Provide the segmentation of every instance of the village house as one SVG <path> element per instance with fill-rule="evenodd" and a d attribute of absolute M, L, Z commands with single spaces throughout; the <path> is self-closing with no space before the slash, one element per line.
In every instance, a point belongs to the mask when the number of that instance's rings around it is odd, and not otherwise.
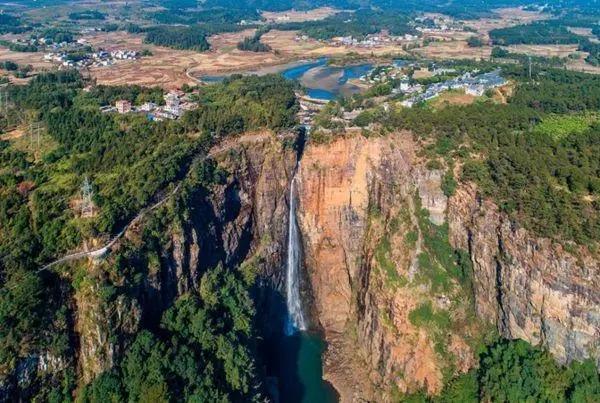
<path fill-rule="evenodd" d="M 115 106 L 117 110 L 118 113 L 123 114 L 128 113 L 132 111 L 132 103 L 126 100 L 119 100 L 115 102 Z"/>

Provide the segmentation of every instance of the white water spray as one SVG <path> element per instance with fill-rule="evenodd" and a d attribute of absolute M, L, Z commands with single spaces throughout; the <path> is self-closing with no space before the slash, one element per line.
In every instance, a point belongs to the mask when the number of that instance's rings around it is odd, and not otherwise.
<path fill-rule="evenodd" d="M 286 298 L 288 313 L 288 317 L 284 330 L 287 335 L 293 335 L 297 330 L 306 331 L 306 322 L 302 308 L 302 304 L 300 292 L 300 243 L 299 230 L 296 218 L 296 197 L 295 193 L 296 183 L 296 176 L 294 175 L 290 185 L 289 200 L 290 200 L 288 232 L 287 266 L 286 279 Z"/>

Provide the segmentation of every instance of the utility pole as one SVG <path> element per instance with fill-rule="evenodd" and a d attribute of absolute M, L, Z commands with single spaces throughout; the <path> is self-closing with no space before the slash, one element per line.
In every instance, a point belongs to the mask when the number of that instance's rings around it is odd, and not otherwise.
<path fill-rule="evenodd" d="M 529 81 L 531 81 L 532 77 L 532 63 L 531 56 L 528 56 L 528 73 Z"/>
<path fill-rule="evenodd" d="M 0 112 L 4 112 L 3 113 L 5 116 L 8 108 L 8 93 L 6 87 L 2 87 L 4 89 L 0 90 Z"/>
<path fill-rule="evenodd" d="M 81 188 L 82 198 L 82 202 L 81 206 L 82 210 L 82 217 L 88 218 L 93 216 L 93 204 L 92 200 L 93 194 L 93 190 L 90 183 L 87 175 L 86 175 L 83 183 Z"/>
<path fill-rule="evenodd" d="M 41 122 L 38 121 L 36 126 L 37 138 L 37 149 L 38 151 L 41 149 L 40 144 L 40 138 L 41 126 Z"/>

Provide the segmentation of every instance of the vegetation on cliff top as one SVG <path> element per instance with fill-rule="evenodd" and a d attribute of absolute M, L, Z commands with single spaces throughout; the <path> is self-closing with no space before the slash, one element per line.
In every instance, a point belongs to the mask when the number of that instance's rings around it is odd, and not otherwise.
<path fill-rule="evenodd" d="M 533 80 L 529 80 L 527 68 L 504 66 L 505 75 L 517 82 L 516 90 L 506 105 L 490 101 L 461 106 L 453 105 L 436 110 L 424 106 L 390 108 L 388 113 L 377 107 L 364 114 L 364 124 L 377 123 L 383 126 L 383 130 L 408 129 L 421 138 L 430 142 L 425 151 L 429 158 L 449 166 L 455 161 L 462 161 L 462 174 L 456 180 L 477 182 L 480 193 L 495 200 L 502 210 L 511 215 L 517 222 L 541 236 L 591 245 L 600 240 L 600 159 L 596 158 L 600 150 L 600 125 L 595 117 L 600 107 L 600 78 L 594 75 L 537 67 Z"/>

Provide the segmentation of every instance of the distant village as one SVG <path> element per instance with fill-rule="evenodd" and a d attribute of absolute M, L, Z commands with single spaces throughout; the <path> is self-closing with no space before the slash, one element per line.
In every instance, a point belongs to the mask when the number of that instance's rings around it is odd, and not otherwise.
<path fill-rule="evenodd" d="M 112 65 L 121 60 L 135 60 L 144 55 L 140 52 L 127 49 L 116 49 L 109 51 L 101 50 L 94 50 L 86 40 L 80 39 L 73 41 L 54 42 L 51 38 L 39 37 L 41 38 L 21 39 L 13 40 L 12 43 L 19 46 L 30 46 L 34 49 L 44 50 L 44 61 L 59 64 L 61 67 L 78 69 L 90 67 L 99 67 Z"/>
<path fill-rule="evenodd" d="M 328 43 L 333 46 L 349 46 L 367 48 L 374 48 L 389 45 L 391 44 L 404 43 L 418 40 L 418 36 L 410 34 L 406 34 L 401 36 L 395 36 L 391 35 L 385 30 L 380 33 L 368 35 L 362 39 L 358 39 L 351 36 L 332 38 Z"/>
<path fill-rule="evenodd" d="M 124 49 L 119 50 L 107 51 L 100 50 L 95 52 L 90 52 L 74 57 L 71 53 L 65 52 L 52 52 L 44 54 L 44 60 L 48 62 L 55 62 L 60 64 L 64 67 L 75 68 L 98 67 L 114 65 L 119 60 L 135 60 L 140 57 L 140 53 L 136 51 Z"/>
<path fill-rule="evenodd" d="M 402 101 L 401 104 L 406 107 L 411 107 L 417 103 L 426 101 L 434 98 L 438 96 L 443 92 L 449 90 L 464 90 L 466 94 L 477 96 L 482 96 L 487 90 L 499 87 L 506 84 L 506 80 L 500 76 L 500 70 L 494 70 L 494 71 L 474 76 L 474 72 L 467 72 L 460 76 L 446 81 L 429 85 L 422 93 L 422 87 L 408 86 L 406 93 L 412 93 L 419 92 L 418 94 Z"/>
<path fill-rule="evenodd" d="M 129 100 L 117 100 L 114 105 L 103 106 L 99 109 L 104 113 L 115 112 L 121 114 L 137 113 L 146 114 L 149 120 L 155 121 L 172 120 L 180 118 L 185 111 L 197 109 L 197 102 L 190 99 L 190 95 L 178 90 L 172 90 L 164 96 L 165 105 L 161 105 L 151 102 L 147 102 L 138 106 L 134 106 Z"/>
<path fill-rule="evenodd" d="M 358 80 L 370 86 L 387 83 L 393 83 L 394 87 L 389 95 L 380 97 L 384 110 L 389 109 L 390 105 L 389 101 L 398 97 L 402 99 L 398 104 L 409 108 L 416 104 L 436 98 L 445 91 L 452 90 L 463 90 L 467 94 L 475 96 L 483 96 L 485 91 L 505 85 L 507 81 L 500 75 L 500 69 L 478 75 L 479 70 L 474 70 L 445 81 L 428 85 L 424 85 L 417 82 L 409 75 L 412 69 L 421 70 L 419 63 L 400 63 L 392 65 L 376 66 Z M 297 93 L 300 109 L 298 116 L 302 125 L 310 126 L 316 116 L 329 101 L 311 98 L 301 93 Z M 351 126 L 353 121 L 363 110 L 359 108 L 351 111 L 342 111 L 341 115 L 331 119 L 347 126 Z M 458 74 L 456 70 L 451 68 L 434 68 L 428 73 L 432 76 L 449 75 Z"/>
<path fill-rule="evenodd" d="M 381 32 L 367 35 L 361 38 L 357 38 L 353 36 L 347 36 L 335 37 L 329 40 L 325 41 L 328 45 L 338 47 L 344 46 L 364 48 L 375 48 L 395 44 L 399 44 L 403 45 L 410 44 L 416 44 L 422 37 L 431 35 L 447 33 L 453 31 L 463 30 L 464 26 L 460 23 L 441 17 L 438 16 L 434 17 L 417 17 L 412 24 L 415 32 L 413 34 L 409 33 L 402 35 L 392 35 L 389 31 L 384 29 Z M 298 35 L 295 41 L 307 41 L 311 38 L 307 35 Z"/>
<path fill-rule="evenodd" d="M 484 95 L 485 91 L 502 86 L 506 84 L 506 80 L 500 76 L 500 69 L 477 75 L 478 70 L 467 72 L 454 78 L 427 86 L 414 82 L 406 72 L 406 67 L 413 68 L 419 68 L 418 64 L 410 64 L 401 66 L 397 65 L 381 66 L 376 67 L 366 74 L 360 77 L 361 82 L 371 85 L 383 84 L 392 81 L 396 83 L 392 91 L 392 95 L 396 95 L 400 94 L 411 97 L 403 100 L 401 104 L 406 107 L 412 107 L 414 104 L 432 99 L 438 96 L 443 92 L 449 90 L 463 90 L 467 95 L 480 96 Z M 430 76 L 451 75 L 457 74 L 456 70 L 451 68 L 433 68 Z"/>

